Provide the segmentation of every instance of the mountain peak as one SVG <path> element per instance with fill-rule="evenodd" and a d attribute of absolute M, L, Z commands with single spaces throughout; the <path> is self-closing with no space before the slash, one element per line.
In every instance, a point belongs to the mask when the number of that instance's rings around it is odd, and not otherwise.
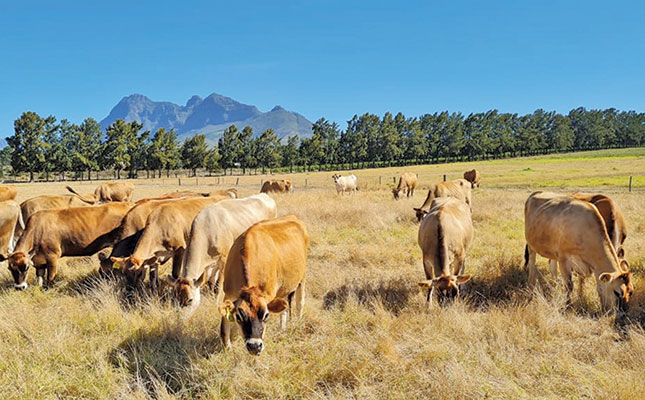
<path fill-rule="evenodd" d="M 282 107 L 280 105 L 276 105 L 270 112 L 283 111 L 288 111 L 286 110 Z"/>
<path fill-rule="evenodd" d="M 187 101 L 186 106 L 188 108 L 192 107 L 202 102 L 204 100 L 198 95 L 194 95 Z"/>

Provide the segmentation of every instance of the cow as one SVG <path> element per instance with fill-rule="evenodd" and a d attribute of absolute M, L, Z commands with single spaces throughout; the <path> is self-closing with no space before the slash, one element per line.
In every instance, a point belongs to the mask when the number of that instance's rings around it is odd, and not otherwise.
<path fill-rule="evenodd" d="M 529 271 L 528 286 L 534 286 L 537 279 L 536 254 L 540 254 L 544 257 L 558 261 L 560 274 L 564 282 L 568 301 L 570 301 L 573 289 L 572 272 L 587 277 L 593 274 L 596 279 L 597 291 L 604 311 L 617 310 L 617 318 L 626 314 L 628 304 L 633 292 L 632 278 L 627 261 L 619 259 L 611 242 L 601 214 L 593 204 L 566 195 L 544 192 L 534 192 L 528 198 L 525 204 L 525 235 L 527 243 L 525 250 L 525 264 Z"/>
<path fill-rule="evenodd" d="M 277 214 L 275 201 L 265 194 L 259 194 L 241 199 L 224 200 L 206 207 L 199 212 L 192 223 L 190 236 L 184 257 L 180 278 L 176 279 L 169 278 L 174 285 L 175 295 L 181 306 L 190 307 L 189 314 L 200 304 L 200 285 L 210 279 L 218 290 L 218 296 L 221 292 L 223 273 L 229 251 L 236 238 L 255 223 L 263 220 L 276 218 Z"/>
<path fill-rule="evenodd" d="M 13 253 L 9 257 L 9 267 L 14 279 L 14 287 L 19 290 L 23 290 L 27 288 L 26 278 L 29 267 L 33 266 L 36 270 L 38 286 L 42 286 L 45 273 L 47 271 L 47 286 L 52 285 L 56 275 L 59 258 L 70 256 L 87 256 L 92 255 L 111 244 L 125 215 L 135 204 L 128 202 L 119 202 L 92 207 L 77 207 L 62 209 L 55 209 L 38 211 L 28 219 L 24 233 L 18 241 Z"/>
<path fill-rule="evenodd" d="M 178 199 L 156 207 L 148 216 L 145 227 L 138 240 L 132 254 L 127 257 L 110 256 L 110 261 L 117 264 L 126 279 L 126 293 L 131 294 L 134 290 L 142 285 L 145 277 L 145 273 L 148 268 L 157 270 L 160 265 L 172 258 L 172 277 L 177 278 L 180 272 L 183 256 L 189 236 L 192 222 L 197 214 L 206 206 L 219 201 L 232 198 L 232 196 L 210 196 Z M 156 287 L 156 281 L 151 286 Z M 154 280 L 156 273 L 151 276 Z"/>
<path fill-rule="evenodd" d="M 234 198 L 239 198 L 237 189 L 233 188 L 228 188 L 230 189 L 225 189 L 208 192 L 199 192 L 184 190 L 186 191 L 180 191 L 170 192 L 165 194 L 158 198 L 153 198 L 156 200 L 160 200 L 172 198 L 187 197 L 207 197 L 217 195 L 225 195 Z"/>
<path fill-rule="evenodd" d="M 334 181 L 337 193 L 343 194 L 345 192 L 354 192 L 358 190 L 357 179 L 355 175 L 343 176 L 335 173 L 332 177 Z"/>
<path fill-rule="evenodd" d="M 280 180 L 269 180 L 263 183 L 261 189 L 260 193 L 270 193 L 272 192 L 279 193 L 292 192 L 292 184 L 291 180 L 287 179 L 282 179 Z"/>
<path fill-rule="evenodd" d="M 42 195 L 25 200 L 20 205 L 22 219 L 26 225 L 31 216 L 38 211 L 61 208 L 80 207 L 89 205 L 73 195 Z M 19 223 L 16 227 L 16 238 L 20 237 L 24 228 Z"/>
<path fill-rule="evenodd" d="M 20 206 L 13 200 L 0 201 L 0 261 L 4 261 L 8 259 L 9 255 L 13 250 L 16 238 L 15 233 L 17 226 L 21 226 L 24 230 L 24 223 L 20 211 Z"/>
<path fill-rule="evenodd" d="M 220 335 L 223 345 L 229 349 L 231 345 L 230 336 L 231 322 L 237 322 L 243 334 L 247 349 L 251 354 L 258 355 L 264 350 L 263 337 L 265 326 L 270 313 L 281 313 L 281 328 L 285 328 L 287 315 L 285 310 L 290 309 L 294 298 L 298 317 L 302 315 L 304 305 L 306 261 L 309 238 L 304 224 L 291 214 L 275 219 L 256 223 L 236 239 L 230 251 L 224 271 L 224 280 L 223 284 L 225 301 L 218 307 L 222 316 L 220 330 Z"/>
<path fill-rule="evenodd" d="M 423 204 L 418 208 L 413 208 L 416 214 L 417 220 L 420 221 L 423 219 L 424 215 L 428 213 L 433 199 L 441 197 L 452 197 L 456 199 L 464 201 L 470 208 L 472 210 L 471 187 L 471 183 L 464 179 L 457 179 L 452 181 L 442 182 L 435 184 L 429 189 L 428 194 Z"/>
<path fill-rule="evenodd" d="M 463 201 L 448 197 L 433 199 L 430 210 L 421 223 L 418 232 L 418 242 L 423 254 L 423 263 L 426 280 L 418 283 L 420 287 L 428 289 L 427 296 L 428 306 L 432 305 L 435 290 L 440 304 L 458 297 L 460 285 L 468 281 L 472 276 L 464 274 L 466 253 L 473 239 L 473 228 L 470 209 Z"/>
<path fill-rule="evenodd" d="M 15 200 L 17 194 L 17 190 L 14 186 L 6 185 L 0 185 L 0 201 Z"/>
<path fill-rule="evenodd" d="M 78 197 L 83 201 L 89 204 L 92 204 L 123 201 L 128 202 L 132 201 L 134 186 L 132 183 L 124 182 L 108 182 L 100 185 L 96 188 L 93 195 L 82 195 L 78 193 L 72 188 L 66 185 L 66 189 Z"/>
<path fill-rule="evenodd" d="M 473 170 L 466 171 L 464 172 L 463 177 L 463 178 L 471 183 L 471 188 L 476 188 L 480 186 L 481 177 L 479 171 L 475 169 L 471 169 Z"/>
<path fill-rule="evenodd" d="M 398 200 L 400 197 L 402 192 L 409 198 L 414 196 L 414 191 L 418 184 L 418 178 L 416 174 L 409 172 L 404 172 L 400 177 L 397 187 L 392 189 L 392 192 L 395 200 Z"/>

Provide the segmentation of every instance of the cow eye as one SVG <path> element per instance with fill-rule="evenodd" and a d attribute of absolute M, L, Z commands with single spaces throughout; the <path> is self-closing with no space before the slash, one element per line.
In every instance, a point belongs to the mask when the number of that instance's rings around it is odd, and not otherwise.
<path fill-rule="evenodd" d="M 268 311 L 264 311 L 264 313 L 261 318 L 263 322 L 267 321 L 269 317 L 270 313 Z"/>
<path fill-rule="evenodd" d="M 237 314 L 236 312 L 236 317 L 237 321 L 241 321 L 240 322 L 244 321 L 246 316 L 242 310 L 238 310 Z"/>
<path fill-rule="evenodd" d="M 618 290 L 615 290 L 614 293 L 618 298 L 621 298 L 622 296 L 622 291 Z"/>

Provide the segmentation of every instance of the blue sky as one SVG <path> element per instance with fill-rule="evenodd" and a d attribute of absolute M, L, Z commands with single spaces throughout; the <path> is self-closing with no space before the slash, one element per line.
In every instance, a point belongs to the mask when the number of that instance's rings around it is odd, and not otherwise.
<path fill-rule="evenodd" d="M 413 115 L 444 110 L 471 112 L 492 109 L 524 113 L 540 108 L 565 112 L 577 106 L 645 110 L 645 6 L 635 2 L 561 1 L 459 1 L 417 2 L 341 1 L 183 2 L 145 1 L 74 2 L 61 0 L 1 2 L 0 13 L 0 138 L 13 133 L 13 121 L 26 109 L 79 122 L 90 115 L 100 121 L 123 96 L 139 92 L 155 100 L 166 100 L 182 104 L 193 94 L 204 96 L 216 92 L 267 111 L 277 104 L 314 120 L 322 116 L 342 124 L 354 114 L 396 112 Z"/>

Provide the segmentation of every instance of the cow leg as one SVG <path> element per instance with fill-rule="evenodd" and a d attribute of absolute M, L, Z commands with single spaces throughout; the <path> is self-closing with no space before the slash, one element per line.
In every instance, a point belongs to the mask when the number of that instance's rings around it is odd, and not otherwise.
<path fill-rule="evenodd" d="M 172 277 L 176 279 L 177 278 L 178 278 L 181 272 L 182 262 L 183 256 L 185 249 L 183 248 L 179 248 L 177 249 L 176 249 L 173 255 L 172 272 Z"/>
<path fill-rule="evenodd" d="M 158 279 L 159 271 L 159 265 L 155 263 L 155 264 L 149 267 L 149 278 L 150 288 L 152 293 L 157 293 L 159 285 L 159 277 Z"/>
<path fill-rule="evenodd" d="M 280 318 L 280 329 L 282 330 L 286 329 L 287 321 L 287 316 L 288 310 L 286 310 L 282 312 Z"/>
<path fill-rule="evenodd" d="M 38 287 L 42 287 L 43 285 L 44 277 L 47 270 L 47 267 L 45 266 L 41 266 L 36 268 L 36 272 L 37 282 Z"/>
<path fill-rule="evenodd" d="M 585 276 L 581 275 L 582 274 L 577 274 L 578 276 L 578 295 L 579 299 L 583 299 L 584 294 Z"/>
<path fill-rule="evenodd" d="M 537 279 L 537 272 L 538 274 L 536 263 L 536 252 L 534 251 L 527 245 L 527 267 L 529 271 L 528 282 L 529 287 L 535 287 Z"/>
<path fill-rule="evenodd" d="M 231 324 L 224 315 L 221 319 L 220 332 L 220 337 L 222 344 L 226 349 L 230 349 L 231 347 Z"/>
<path fill-rule="evenodd" d="M 556 278 L 558 273 L 558 265 L 556 260 L 554 259 L 550 259 L 549 262 L 550 270 L 553 277 Z"/>
<path fill-rule="evenodd" d="M 305 300 L 305 280 L 301 281 L 296 290 L 295 295 L 295 306 L 297 310 L 296 316 L 297 318 L 301 318 L 303 314 L 304 310 Z"/>
<path fill-rule="evenodd" d="M 565 258 L 561 258 L 558 263 L 559 263 L 559 271 L 565 286 L 567 306 L 568 308 L 571 304 L 571 296 L 573 289 L 573 283 L 571 267 L 567 259 Z"/>
<path fill-rule="evenodd" d="M 57 272 L 57 269 L 58 257 L 55 256 L 51 256 L 47 261 L 47 287 L 53 286 L 53 282 Z"/>

